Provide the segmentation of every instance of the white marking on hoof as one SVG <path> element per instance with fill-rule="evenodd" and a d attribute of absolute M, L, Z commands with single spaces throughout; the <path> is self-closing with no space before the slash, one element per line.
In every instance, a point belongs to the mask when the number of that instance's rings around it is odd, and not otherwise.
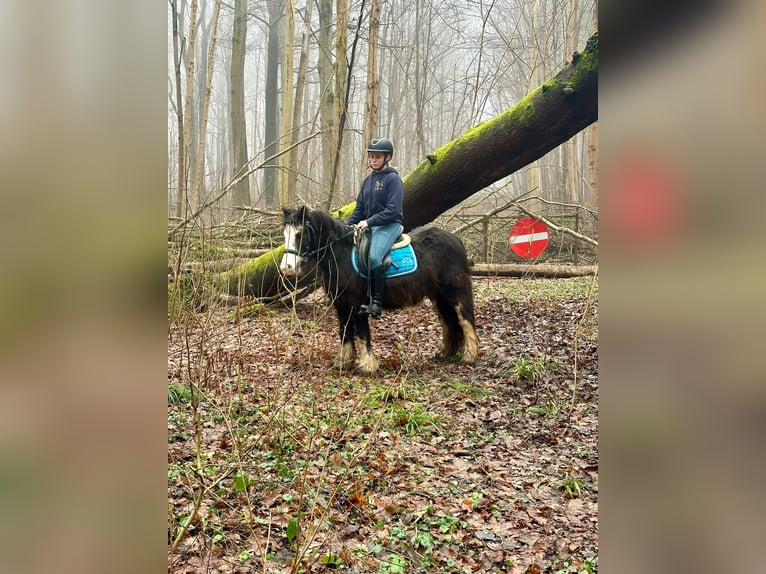
<path fill-rule="evenodd" d="M 340 351 L 334 362 L 334 367 L 343 370 L 350 370 L 354 367 L 356 355 L 353 344 L 350 342 L 345 342 L 342 346 Z"/>
<path fill-rule="evenodd" d="M 471 363 L 475 362 L 478 356 L 478 338 L 474 328 L 469 321 L 466 320 L 462 312 L 461 306 L 457 305 L 455 310 L 457 314 L 459 323 L 463 331 L 464 337 L 464 352 L 462 360 L 467 363 Z"/>
<path fill-rule="evenodd" d="M 372 374 L 376 372 L 379 366 L 379 364 L 373 352 L 368 352 L 366 345 L 361 347 L 358 365 L 358 371 L 364 374 Z"/>

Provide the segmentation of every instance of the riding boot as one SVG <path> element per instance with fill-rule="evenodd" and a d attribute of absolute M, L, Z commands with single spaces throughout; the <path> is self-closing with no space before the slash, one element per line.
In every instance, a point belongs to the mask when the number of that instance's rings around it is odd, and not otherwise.
<path fill-rule="evenodd" d="M 372 270 L 369 275 L 371 296 L 371 304 L 360 306 L 360 315 L 368 315 L 374 318 L 379 318 L 381 315 L 386 282 L 385 273 L 385 268 L 381 265 Z"/>

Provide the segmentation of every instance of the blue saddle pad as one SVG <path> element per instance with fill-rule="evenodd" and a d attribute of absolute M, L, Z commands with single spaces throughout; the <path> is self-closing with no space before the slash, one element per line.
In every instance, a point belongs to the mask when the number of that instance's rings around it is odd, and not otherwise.
<path fill-rule="evenodd" d="M 417 270 L 417 259 L 411 244 L 405 246 L 391 250 L 383 263 L 386 268 L 386 278 L 395 277 L 410 274 Z M 367 278 L 367 274 L 360 264 L 356 247 L 354 247 L 351 254 L 352 264 L 355 272 L 363 278 Z"/>

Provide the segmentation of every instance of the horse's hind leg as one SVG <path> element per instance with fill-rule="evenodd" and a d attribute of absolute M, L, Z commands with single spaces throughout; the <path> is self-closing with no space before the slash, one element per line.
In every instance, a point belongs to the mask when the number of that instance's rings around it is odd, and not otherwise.
<path fill-rule="evenodd" d="M 437 356 L 444 359 L 454 356 L 462 349 L 464 351 L 462 361 L 469 363 L 474 363 L 478 356 L 478 339 L 475 329 L 475 320 L 473 310 L 472 298 L 462 301 L 460 297 L 452 301 L 439 297 L 436 301 L 436 305 L 439 312 L 442 326 L 443 339 L 442 348 Z"/>
<path fill-rule="evenodd" d="M 458 315 L 448 300 L 438 296 L 433 302 L 435 305 L 439 314 L 442 328 L 442 346 L 440 350 L 437 354 L 437 358 L 442 359 L 447 359 L 454 356 L 459 352 L 463 345 L 463 331 L 461 327 Z"/>
<path fill-rule="evenodd" d="M 467 363 L 474 363 L 478 357 L 478 339 L 475 328 L 475 320 L 472 301 L 465 305 L 459 302 L 454 306 L 463 335 L 463 346 L 464 348 L 463 361 Z"/>

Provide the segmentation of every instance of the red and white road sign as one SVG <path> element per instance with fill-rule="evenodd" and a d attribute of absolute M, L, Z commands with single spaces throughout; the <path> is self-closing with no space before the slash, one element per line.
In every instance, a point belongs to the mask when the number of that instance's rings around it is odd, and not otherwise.
<path fill-rule="evenodd" d="M 524 217 L 514 224 L 509 233 L 509 246 L 519 257 L 526 258 L 534 258 L 539 256 L 546 248 L 549 242 L 549 234 L 547 226 L 543 222 L 531 217 Z"/>

